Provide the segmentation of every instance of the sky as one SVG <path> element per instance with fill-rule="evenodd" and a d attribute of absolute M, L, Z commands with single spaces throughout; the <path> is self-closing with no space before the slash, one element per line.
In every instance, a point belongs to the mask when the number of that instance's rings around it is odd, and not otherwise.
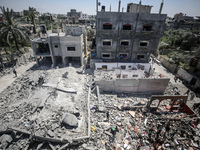
<path fill-rule="evenodd" d="M 4 6 L 14 10 L 14 11 L 19 12 L 23 10 L 27 10 L 29 6 L 32 7 L 36 8 L 37 11 L 44 13 L 48 12 L 54 14 L 65 14 L 71 10 L 69 9 L 75 9 L 78 11 L 82 11 L 82 13 L 85 13 L 89 15 L 95 15 L 96 13 L 96 0 L 0 0 L 0 6 Z M 164 4 L 162 14 L 166 14 L 170 17 L 174 17 L 174 14 L 182 12 L 183 13 L 189 16 L 200 16 L 200 0 L 164 0 Z M 111 4 L 111 11 L 116 11 L 118 10 L 118 6 L 119 0 L 99 0 L 100 4 L 106 6 L 106 11 L 109 11 Z M 152 5 L 153 7 L 151 13 L 158 13 L 162 0 L 141 0 L 143 5 Z M 121 0 L 121 8 L 124 7 L 124 11 L 126 11 L 127 5 L 127 3 L 135 3 L 139 4 L 139 0 Z M 101 7 L 99 7 L 100 11 Z"/>

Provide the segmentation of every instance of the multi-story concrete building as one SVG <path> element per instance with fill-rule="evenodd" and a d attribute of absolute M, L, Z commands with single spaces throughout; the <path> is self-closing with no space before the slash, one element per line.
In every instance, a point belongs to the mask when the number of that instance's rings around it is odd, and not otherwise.
<path fill-rule="evenodd" d="M 86 14 L 82 14 L 82 19 L 88 19 L 88 15 Z"/>
<path fill-rule="evenodd" d="M 148 62 L 151 53 L 155 53 L 157 49 L 160 39 L 165 28 L 165 20 L 167 16 L 166 14 L 161 14 L 163 5 L 162 2 L 159 13 L 155 14 L 151 13 L 151 6 L 147 5 L 141 5 L 141 2 L 138 4 L 129 3 L 127 6 L 127 12 L 120 12 L 120 2 L 119 4 L 119 8 L 118 12 L 105 12 L 105 6 L 102 6 L 102 10 L 99 12 L 97 8 L 97 15 L 96 38 L 96 59 L 101 59 L 107 62 L 137 62 L 144 63 Z"/>
<path fill-rule="evenodd" d="M 67 12 L 67 20 L 68 24 L 78 24 L 79 23 L 79 19 L 82 18 L 82 12 L 77 12 L 76 9 L 71 9 L 70 11 L 72 12 Z"/>
<path fill-rule="evenodd" d="M 64 32 L 51 34 L 45 38 L 42 38 L 31 40 L 32 49 L 33 49 L 35 56 L 36 57 L 34 58 L 41 57 L 51 58 L 53 66 L 55 66 L 58 62 L 62 61 L 65 66 L 69 64 L 70 63 L 77 62 L 75 63 L 79 62 L 80 65 L 83 65 L 84 58 L 87 52 L 87 42 L 86 31 L 85 27 L 75 26 L 66 26 Z M 39 60 L 37 59 L 36 58 L 37 64 L 39 64 Z"/>

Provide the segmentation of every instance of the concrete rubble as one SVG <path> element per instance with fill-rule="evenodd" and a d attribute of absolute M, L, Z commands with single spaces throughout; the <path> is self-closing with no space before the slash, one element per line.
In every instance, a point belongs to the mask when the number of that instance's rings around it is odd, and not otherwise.
<path fill-rule="evenodd" d="M 91 97 L 91 105 L 92 111 L 91 126 L 95 127 L 96 130 L 92 133 L 89 144 L 93 145 L 93 149 L 115 149 L 119 150 L 124 149 L 128 150 L 131 149 L 193 149 L 198 149 L 200 145 L 200 126 L 195 127 L 193 123 L 193 119 L 185 113 L 174 111 L 171 112 L 166 110 L 160 109 L 156 112 L 148 110 L 146 106 L 148 102 L 149 95 L 120 94 L 112 93 L 113 94 L 104 93 L 100 95 L 101 106 L 102 105 L 107 108 L 105 113 L 98 110 L 97 97 L 94 93 Z M 118 130 L 113 133 L 110 127 L 118 128 Z M 162 103 L 162 107 L 166 107 L 170 104 L 166 103 Z M 97 105 L 97 109 L 94 109 L 93 105 Z M 109 119 L 106 114 L 109 111 Z"/>
<path fill-rule="evenodd" d="M 1 123 L 0 132 L 0 149 L 36 149 L 48 147 L 54 147 L 58 150 L 62 145 L 67 143 L 72 145 L 74 139 L 81 137 L 86 136 L 88 132 L 87 128 L 88 124 L 88 107 L 84 100 L 87 100 L 89 87 L 85 84 L 87 80 L 87 76 L 83 74 L 78 74 L 76 69 L 72 67 L 62 69 L 40 70 L 28 70 L 23 76 L 16 79 L 14 83 L 2 92 L 0 96 L 0 125 Z M 33 145 L 33 140 L 37 142 L 41 141 L 45 142 L 41 145 Z M 63 120 L 68 123 L 68 127 L 63 124 Z M 54 86 L 42 86 L 44 85 L 56 85 Z M 68 114 L 68 118 L 62 118 Z M 69 92 L 65 90 L 69 88 Z M 75 89 L 76 91 L 72 90 L 70 89 Z M 57 87 L 61 89 L 60 91 Z M 76 142 L 77 146 L 78 142 Z"/>
<path fill-rule="evenodd" d="M 150 106 L 152 95 L 144 93 L 137 94 L 135 93 L 130 94 L 126 93 L 104 92 L 95 83 L 95 77 L 92 70 L 88 69 L 83 73 L 82 68 L 78 68 L 70 67 L 58 69 L 50 69 L 43 67 L 43 71 L 37 68 L 33 68 L 27 71 L 23 76 L 16 78 L 15 82 L 6 89 L 0 95 L 0 149 L 27 149 L 34 150 L 45 149 L 60 150 L 70 148 L 74 149 L 99 150 L 108 149 L 124 150 L 147 149 L 198 149 L 200 146 L 200 125 L 197 123 L 199 115 L 189 115 L 181 110 L 182 107 L 176 110 L 171 110 L 170 102 L 159 102 L 160 106 L 156 109 L 151 109 L 158 105 L 153 101 Z M 172 95 L 179 96 L 183 94 L 176 87 L 171 81 L 169 83 L 163 95 Z M 107 75 L 106 79 L 110 79 L 112 72 Z M 183 99 L 188 96 L 182 96 Z"/>

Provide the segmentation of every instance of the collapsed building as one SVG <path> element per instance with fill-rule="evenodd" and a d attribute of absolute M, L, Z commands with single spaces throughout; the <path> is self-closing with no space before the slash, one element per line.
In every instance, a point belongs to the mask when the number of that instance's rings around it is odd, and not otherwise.
<path fill-rule="evenodd" d="M 138 93 L 142 93 L 147 92 L 145 93 L 163 94 L 168 84 L 170 79 L 160 74 L 158 74 L 152 69 L 151 68 L 151 64 L 147 63 L 96 63 L 96 69 L 98 69 L 94 71 L 95 83 L 95 84 L 99 86 L 100 89 L 104 91 L 117 92 L 123 93 L 124 92 L 129 92 L 129 93 L 133 92 Z M 106 71 L 105 69 L 105 64 L 107 67 Z"/>
<path fill-rule="evenodd" d="M 70 64 L 68 63 L 74 63 L 79 62 L 80 65 L 83 65 L 84 59 L 87 53 L 87 40 L 86 31 L 85 27 L 75 26 L 65 26 L 64 31 L 60 33 L 45 34 L 45 37 L 31 40 L 31 45 L 38 65 L 39 63 L 39 59 L 37 59 L 38 57 L 49 58 L 50 58 L 54 67 L 60 62 L 61 62 L 66 66 Z"/>

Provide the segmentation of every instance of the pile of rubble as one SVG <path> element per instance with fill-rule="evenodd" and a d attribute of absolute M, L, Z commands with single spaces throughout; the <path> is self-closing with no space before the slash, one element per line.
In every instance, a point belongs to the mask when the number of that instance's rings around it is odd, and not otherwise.
<path fill-rule="evenodd" d="M 76 72 L 78 70 L 72 67 L 67 67 L 69 68 L 46 70 L 28 70 L 23 76 L 16 79 L 14 83 L 2 92 L 0 96 L 0 108 L 1 106 L 0 115 L 0 148 L 5 149 L 40 149 L 40 148 L 44 149 L 49 147 L 53 148 L 62 148 L 63 143 L 64 144 L 72 145 L 73 141 L 78 141 L 77 138 L 87 135 L 88 131 L 88 108 L 86 103 L 88 96 L 88 85 L 86 84 L 87 76 Z M 39 141 L 39 144 L 34 144 Z"/>
<path fill-rule="evenodd" d="M 116 93 L 108 94 L 102 94 L 98 97 L 94 92 L 91 98 L 91 128 L 92 132 L 90 140 L 87 146 L 92 147 L 92 149 L 115 149 L 119 150 L 126 149 L 126 150 L 143 149 L 149 150 L 150 149 L 197 149 L 200 147 L 200 128 L 199 124 L 196 129 L 192 120 L 186 113 L 165 111 L 167 112 L 159 110 L 155 112 L 150 111 L 146 106 L 148 99 L 149 95 L 114 94 Z M 163 106 L 167 107 L 168 105 L 166 102 Z"/>

